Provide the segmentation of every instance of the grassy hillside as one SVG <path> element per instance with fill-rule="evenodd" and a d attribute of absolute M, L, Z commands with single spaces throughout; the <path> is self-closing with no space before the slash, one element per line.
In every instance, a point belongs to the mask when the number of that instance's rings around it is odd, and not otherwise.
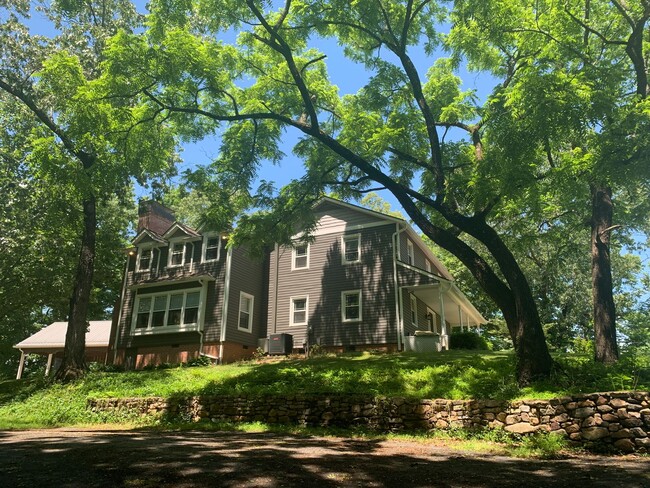
<path fill-rule="evenodd" d="M 578 392 L 650 388 L 650 373 L 625 360 L 613 368 L 605 368 L 580 357 L 559 358 L 560 368 L 551 381 L 523 389 L 518 388 L 514 379 L 513 357 L 508 353 L 449 351 L 430 355 L 403 354 L 379 355 L 366 354 L 260 363 L 251 362 L 215 367 L 181 367 L 161 370 L 115 373 L 90 373 L 82 380 L 70 385 L 50 385 L 45 380 L 7 381 L 0 383 L 0 428 L 11 428 L 116 422 L 148 422 L 144 419 L 118 418 L 86 411 L 86 398 L 108 397 L 169 396 L 216 394 L 228 395 L 241 394 L 254 395 L 330 393 L 366 394 L 420 398 L 492 398 L 496 399 L 547 398 Z"/>

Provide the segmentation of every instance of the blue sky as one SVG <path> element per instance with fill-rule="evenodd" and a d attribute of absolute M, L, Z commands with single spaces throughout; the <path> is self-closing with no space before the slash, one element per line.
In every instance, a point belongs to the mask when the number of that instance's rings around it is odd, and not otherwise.
<path fill-rule="evenodd" d="M 312 41 L 312 45 L 328 56 L 326 61 L 331 81 L 338 86 L 341 95 L 355 93 L 366 83 L 370 75 L 363 66 L 352 62 L 344 56 L 341 49 L 333 39 L 320 39 Z M 296 132 L 286 132 L 282 151 L 286 156 L 278 167 L 268 163 L 262 167 L 259 176 L 260 180 L 274 181 L 276 188 L 280 188 L 294 178 L 300 177 L 303 173 L 301 161 L 292 154 L 292 148 L 300 135 Z M 198 142 L 185 144 L 180 149 L 182 161 L 178 167 L 179 173 L 210 163 L 219 153 L 219 138 L 215 136 Z M 479 75 L 462 70 L 459 74 L 464 81 L 463 90 L 473 89 L 480 100 L 484 100 L 492 89 L 495 83 L 493 79 L 484 75 Z M 444 53 L 436 53 L 432 56 L 427 56 L 422 49 L 412 48 L 411 55 L 423 79 L 428 69 L 439 55 L 444 57 Z M 52 35 L 55 31 L 41 13 L 34 12 L 30 23 L 33 32 L 45 35 Z M 381 196 L 391 203 L 396 210 L 400 208 L 396 201 L 389 192 L 381 192 Z M 135 4 L 140 12 L 146 13 L 146 1 L 136 0 Z M 149 189 L 139 187 L 137 191 L 138 197 L 149 197 Z M 235 32 L 227 36 L 226 42 L 234 42 Z"/>

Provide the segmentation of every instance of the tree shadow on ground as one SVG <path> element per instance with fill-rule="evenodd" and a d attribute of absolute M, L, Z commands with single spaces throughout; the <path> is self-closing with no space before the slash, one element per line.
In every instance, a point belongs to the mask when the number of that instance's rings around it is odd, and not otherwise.
<path fill-rule="evenodd" d="M 387 487 L 395 486 L 432 487 L 572 487 L 588 483 L 590 487 L 624 486 L 631 488 L 650 486 L 650 460 L 642 458 L 602 458 L 588 457 L 558 461 L 523 460 L 483 455 L 470 456 L 425 444 L 371 440 L 357 440 L 293 436 L 264 433 L 218 432 L 120 432 L 67 430 L 55 431 L 3 432 L 0 444 L 0 467 L 4 487 L 45 486 L 81 487 L 150 486 L 173 487 L 208 486 L 239 487 L 348 486 Z"/>

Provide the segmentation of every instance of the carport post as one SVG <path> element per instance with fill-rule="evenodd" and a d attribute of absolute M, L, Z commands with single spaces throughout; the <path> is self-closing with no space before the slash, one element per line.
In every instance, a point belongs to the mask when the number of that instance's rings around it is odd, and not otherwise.
<path fill-rule="evenodd" d="M 16 378 L 17 380 L 21 379 L 24 367 L 25 358 L 25 354 L 23 350 L 21 350 L 21 356 L 18 370 Z"/>
<path fill-rule="evenodd" d="M 51 368 L 53 356 L 53 353 L 49 353 L 51 354 L 48 354 L 48 359 L 45 372 L 45 376 L 49 376 L 49 375 Z"/>

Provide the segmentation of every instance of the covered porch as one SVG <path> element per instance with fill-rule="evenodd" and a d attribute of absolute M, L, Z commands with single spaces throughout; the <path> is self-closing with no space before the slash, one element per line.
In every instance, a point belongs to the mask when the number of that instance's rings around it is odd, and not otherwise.
<path fill-rule="evenodd" d="M 45 375 L 49 375 L 52 369 L 56 369 L 63 353 L 67 328 L 67 322 L 54 322 L 14 346 L 14 348 L 20 350 L 21 356 L 16 379 L 21 379 L 24 371 L 26 356 L 30 354 L 47 355 Z M 98 362 L 106 364 L 111 326 L 111 320 L 90 321 L 86 336 L 86 362 Z"/>
<path fill-rule="evenodd" d="M 449 337 L 452 332 L 461 332 L 473 330 L 480 333 L 480 326 L 487 321 L 452 281 L 440 280 L 436 283 L 411 286 L 403 286 L 400 291 L 403 295 L 405 291 L 426 307 L 425 323 L 417 322 L 417 328 L 412 335 L 404 334 L 404 326 L 402 330 L 405 351 L 422 352 L 449 350 Z"/>

